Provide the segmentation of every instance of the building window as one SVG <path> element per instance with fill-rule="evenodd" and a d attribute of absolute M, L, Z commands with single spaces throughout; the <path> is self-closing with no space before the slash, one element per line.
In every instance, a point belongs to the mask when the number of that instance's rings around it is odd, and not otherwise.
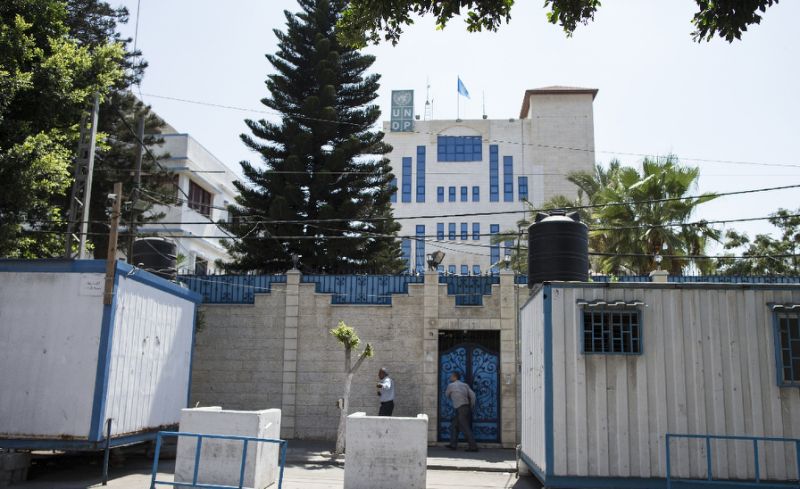
<path fill-rule="evenodd" d="M 503 161 L 504 183 L 504 202 L 513 202 L 513 156 L 504 156 Z"/>
<path fill-rule="evenodd" d="M 469 237 L 468 227 L 468 223 L 461 223 L 461 240 L 467 240 Z"/>
<path fill-rule="evenodd" d="M 490 202 L 499 202 L 499 166 L 498 145 L 490 145 L 490 154 L 489 152 L 490 160 L 490 180 L 489 184 L 490 194 Z"/>
<path fill-rule="evenodd" d="M 444 223 L 437 223 L 437 240 L 441 240 L 440 241 L 444 239 Z"/>
<path fill-rule="evenodd" d="M 491 244 L 490 249 L 490 264 L 492 273 L 496 273 L 499 271 L 500 253 L 500 244 Z M 494 235 L 499 233 L 499 224 L 490 224 L 490 234 Z"/>
<path fill-rule="evenodd" d="M 200 256 L 196 256 L 195 258 L 194 275 L 208 275 L 208 261 Z"/>
<path fill-rule="evenodd" d="M 444 265 L 438 265 L 437 268 L 437 272 L 441 273 L 445 273 L 445 269 Z"/>
<path fill-rule="evenodd" d="M 452 186 L 448 188 L 449 196 L 449 202 L 455 202 L 456 200 L 456 187 Z"/>
<path fill-rule="evenodd" d="M 627 307 L 600 309 L 585 307 L 582 314 L 583 321 L 582 352 L 587 353 L 618 354 L 641 354 L 642 350 L 641 333 L 641 317 L 639 309 Z"/>
<path fill-rule="evenodd" d="M 480 275 L 481 271 L 480 270 L 480 265 L 473 265 L 473 275 Z"/>
<path fill-rule="evenodd" d="M 472 228 L 472 239 L 475 240 L 480 240 L 480 223 L 475 222 L 477 223 L 473 223 Z"/>
<path fill-rule="evenodd" d="M 518 197 L 520 201 L 528 201 L 528 176 L 519 176 L 518 179 Z"/>
<path fill-rule="evenodd" d="M 438 188 L 437 186 L 437 202 L 444 202 L 445 200 L 445 195 L 444 188 L 443 186 L 439 186 Z"/>
<path fill-rule="evenodd" d="M 461 275 L 469 275 L 469 269 L 468 265 L 462 264 L 461 267 Z"/>
<path fill-rule="evenodd" d="M 454 275 L 456 274 L 456 266 L 454 265 L 449 265 L 448 268 L 448 273 Z"/>
<path fill-rule="evenodd" d="M 403 238 L 401 241 L 401 252 L 403 261 L 406 263 L 406 270 L 410 270 L 411 266 L 411 240 L 407 238 Z"/>
<path fill-rule="evenodd" d="M 505 241 L 504 244 L 505 253 L 503 254 L 506 256 L 511 256 L 512 254 L 514 241 Z"/>
<path fill-rule="evenodd" d="M 407 203 L 411 203 L 411 191 L 412 185 L 411 181 L 412 177 L 412 158 L 408 157 L 402 157 L 402 202 Z"/>
<path fill-rule="evenodd" d="M 390 200 L 393 204 L 397 202 L 397 180 L 398 179 L 394 178 L 390 181 L 390 186 L 389 186 L 391 194 L 390 195 Z"/>
<path fill-rule="evenodd" d="M 448 239 L 451 240 L 455 240 L 456 238 L 456 224 L 454 223 L 449 223 L 448 226 Z"/>
<path fill-rule="evenodd" d="M 774 319 L 776 330 L 776 346 L 779 350 L 778 357 L 778 365 L 779 369 L 778 374 L 779 385 L 784 386 L 800 386 L 800 311 L 796 308 L 790 310 L 779 306 L 774 308 Z"/>
<path fill-rule="evenodd" d="M 415 268 L 417 272 L 424 273 L 425 269 L 426 262 L 425 249 L 425 225 L 416 225 L 416 245 L 415 264 Z"/>
<path fill-rule="evenodd" d="M 469 196 L 468 191 L 468 187 L 463 185 L 460 189 L 460 201 L 463 202 L 468 202 Z"/>
<path fill-rule="evenodd" d="M 473 186 L 472 189 L 472 201 L 475 202 L 479 202 L 480 200 L 480 187 L 478 186 Z"/>
<path fill-rule="evenodd" d="M 481 136 L 438 136 L 437 141 L 437 159 L 441 162 L 457 162 L 482 161 L 482 140 Z"/>
<path fill-rule="evenodd" d="M 417 146 L 417 173 L 416 196 L 416 202 L 421 203 L 425 203 L 425 171 L 426 159 L 425 146 Z"/>
<path fill-rule="evenodd" d="M 188 207 L 208 217 L 212 216 L 211 215 L 212 195 L 193 181 L 190 180 L 189 184 Z"/>

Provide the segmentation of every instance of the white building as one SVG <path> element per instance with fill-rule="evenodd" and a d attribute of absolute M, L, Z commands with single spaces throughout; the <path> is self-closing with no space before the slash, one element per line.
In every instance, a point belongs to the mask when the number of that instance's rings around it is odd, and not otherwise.
<path fill-rule="evenodd" d="M 215 260 L 230 261 L 229 255 L 216 237 L 225 235 L 224 231 L 214 223 L 220 220 L 228 220 L 228 213 L 224 209 L 229 203 L 233 203 L 237 192 L 233 184 L 237 177 L 235 173 L 188 134 L 178 132 L 171 126 L 165 125 L 160 136 L 165 142 L 153 150 L 157 154 L 168 154 L 168 158 L 159 160 L 162 165 L 175 173 L 179 189 L 177 206 L 155 206 L 152 212 L 165 213 L 162 220 L 140 226 L 139 231 L 169 238 L 177 244 L 178 264 L 178 273 L 213 273 L 216 269 Z"/>
<path fill-rule="evenodd" d="M 556 195 L 575 196 L 576 188 L 566 180 L 566 174 L 575 171 L 591 171 L 595 163 L 593 119 L 593 101 L 598 91 L 594 89 L 565 87 L 547 87 L 525 91 L 519 119 L 485 120 L 452 120 L 410 121 L 410 106 L 403 124 L 384 123 L 385 140 L 394 148 L 389 156 L 397 181 L 393 203 L 394 217 L 400 218 L 403 252 L 412 270 L 425 270 L 425 254 L 441 249 L 446 255 L 442 264 L 445 271 L 461 274 L 485 273 L 506 254 L 505 245 L 489 247 L 491 233 L 518 229 L 517 222 L 526 215 L 525 199 L 536 207 Z M 393 93 L 393 120 L 400 115 L 400 106 L 413 104 L 413 95 L 406 91 Z M 399 103 L 394 98 L 400 92 L 406 97 Z"/>

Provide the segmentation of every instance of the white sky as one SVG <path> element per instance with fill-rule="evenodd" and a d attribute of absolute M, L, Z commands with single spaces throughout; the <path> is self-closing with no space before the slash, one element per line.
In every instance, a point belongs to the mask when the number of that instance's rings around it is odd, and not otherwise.
<path fill-rule="evenodd" d="M 673 154 L 701 167 L 700 191 L 726 191 L 800 183 L 800 124 L 797 118 L 800 113 L 800 33 L 795 24 L 800 15 L 800 2 L 786 1 L 768 9 L 760 26 L 752 26 L 740 41 L 730 44 L 720 39 L 700 44 L 692 42 L 690 20 L 697 6 L 693 0 L 620 0 L 603 3 L 594 23 L 581 27 L 568 39 L 558 27 L 547 23 L 541 1 L 518 0 L 512 11 L 512 21 L 497 33 L 467 33 L 460 19 L 456 19 L 443 31 L 436 31 L 431 17 L 408 29 L 396 47 L 385 44 L 366 50 L 378 57 L 372 71 L 382 74 L 379 104 L 388 120 L 390 90 L 414 88 L 417 114 L 423 110 L 426 78 L 430 79 L 435 119 L 456 118 L 456 78 L 459 74 L 472 95 L 471 101 L 462 98 L 461 118 L 480 118 L 483 91 L 489 118 L 518 118 L 524 90 L 555 84 L 599 88 L 594 107 L 597 161 L 605 163 L 617 153 Z M 137 44 L 150 64 L 141 87 L 144 100 L 180 132 L 187 132 L 237 172 L 239 160 L 259 161 L 238 139 L 247 129 L 242 119 L 272 116 L 195 105 L 153 97 L 148 94 L 189 99 L 245 108 L 254 111 L 265 109 L 258 101 L 268 95 L 263 82 L 271 68 L 263 55 L 277 51 L 273 29 L 285 29 L 283 10 L 297 11 L 295 0 L 235 0 L 224 2 L 205 0 L 141 0 Z M 765 216 L 780 207 L 800 208 L 800 188 L 766 193 L 721 198 L 702 206 L 697 218 L 716 219 Z M 125 34 L 133 36 L 137 0 L 121 1 L 131 12 L 131 22 L 122 28 Z M 773 228 L 766 222 L 733 225 L 748 232 L 770 232 Z M 788 167 L 691 161 L 685 158 L 793 165 Z M 624 163 L 635 165 L 641 157 L 617 154 Z"/>

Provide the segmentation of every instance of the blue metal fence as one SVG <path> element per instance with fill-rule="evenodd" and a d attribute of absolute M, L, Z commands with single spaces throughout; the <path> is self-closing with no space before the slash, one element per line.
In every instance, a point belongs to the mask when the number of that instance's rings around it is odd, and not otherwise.
<path fill-rule="evenodd" d="M 200 294 L 203 298 L 203 303 L 210 304 L 253 304 L 256 293 L 270 293 L 272 283 L 286 283 L 286 275 L 179 275 L 178 280 L 186 284 L 189 289 Z"/>
<path fill-rule="evenodd" d="M 800 480 L 793 481 L 762 481 L 759 457 L 759 442 L 768 443 L 794 443 L 796 456 L 796 467 L 799 480 L 800 478 L 800 439 L 772 437 L 732 436 L 725 435 L 673 434 L 667 433 L 665 438 L 666 448 L 666 475 L 667 489 L 671 489 L 673 484 L 688 483 L 695 485 L 733 485 L 741 487 L 774 488 L 800 487 Z M 712 452 L 712 445 L 711 440 L 728 440 L 747 441 L 752 443 L 755 474 L 753 480 L 726 480 L 714 479 L 713 475 Z M 671 439 L 688 439 L 705 440 L 706 470 L 706 479 L 678 479 L 672 477 L 670 447 Z"/>
<path fill-rule="evenodd" d="M 738 276 L 716 275 L 694 276 L 674 276 L 670 275 L 668 278 L 669 282 L 676 283 L 742 283 L 765 284 L 796 284 L 800 283 L 800 276 Z"/>
<path fill-rule="evenodd" d="M 456 275 L 439 275 L 439 283 L 447 284 L 447 294 L 455 296 L 455 302 L 457 306 L 483 306 L 483 295 L 491 295 L 492 291 L 492 285 L 501 283 L 499 275 L 478 276 Z"/>
<path fill-rule="evenodd" d="M 424 275 L 419 275 L 301 275 L 301 283 L 315 283 L 315 292 L 320 293 L 333 294 L 331 304 L 392 305 L 392 294 L 408 294 L 408 284 L 424 284 Z"/>
<path fill-rule="evenodd" d="M 275 443 L 280 445 L 278 489 L 282 489 L 282 482 L 286 458 L 287 441 L 284 440 L 227 435 L 200 434 L 185 432 L 170 432 L 162 431 L 157 435 L 150 489 L 156 489 L 156 485 L 160 484 L 175 487 L 192 487 L 210 489 L 242 489 L 243 487 L 249 443 Z M 238 486 L 197 483 L 201 459 L 202 441 L 205 439 L 237 440 L 242 441 L 242 450 L 239 480 Z M 161 481 L 156 479 L 162 442 L 162 437 L 179 437 L 181 436 L 197 438 L 192 483 Z"/>

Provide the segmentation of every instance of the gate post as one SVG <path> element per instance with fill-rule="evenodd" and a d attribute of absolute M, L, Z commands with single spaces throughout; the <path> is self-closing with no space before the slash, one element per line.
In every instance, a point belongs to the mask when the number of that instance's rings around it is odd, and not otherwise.
<path fill-rule="evenodd" d="M 295 438 L 296 389 L 297 381 L 297 359 L 299 315 L 299 289 L 301 273 L 297 269 L 287 270 L 287 282 L 285 298 L 285 311 L 283 361 L 282 401 L 281 405 L 282 419 L 280 437 L 286 439 Z"/>
<path fill-rule="evenodd" d="M 429 419 L 428 428 L 428 443 L 436 443 L 438 436 L 437 428 L 438 424 L 438 361 L 439 275 L 438 271 L 426 271 L 424 275 L 423 311 L 424 323 L 423 329 L 424 339 L 424 366 L 423 375 L 424 383 L 422 391 L 423 395 L 423 412 L 427 414 Z"/>
<path fill-rule="evenodd" d="M 514 272 L 503 269 L 500 273 L 500 319 L 501 325 L 500 340 L 500 361 L 501 373 L 500 384 L 501 412 L 501 426 L 499 427 L 502 445 L 507 448 L 513 448 L 518 443 L 517 416 L 517 343 L 517 320 L 518 316 L 517 289 L 514 283 Z"/>

